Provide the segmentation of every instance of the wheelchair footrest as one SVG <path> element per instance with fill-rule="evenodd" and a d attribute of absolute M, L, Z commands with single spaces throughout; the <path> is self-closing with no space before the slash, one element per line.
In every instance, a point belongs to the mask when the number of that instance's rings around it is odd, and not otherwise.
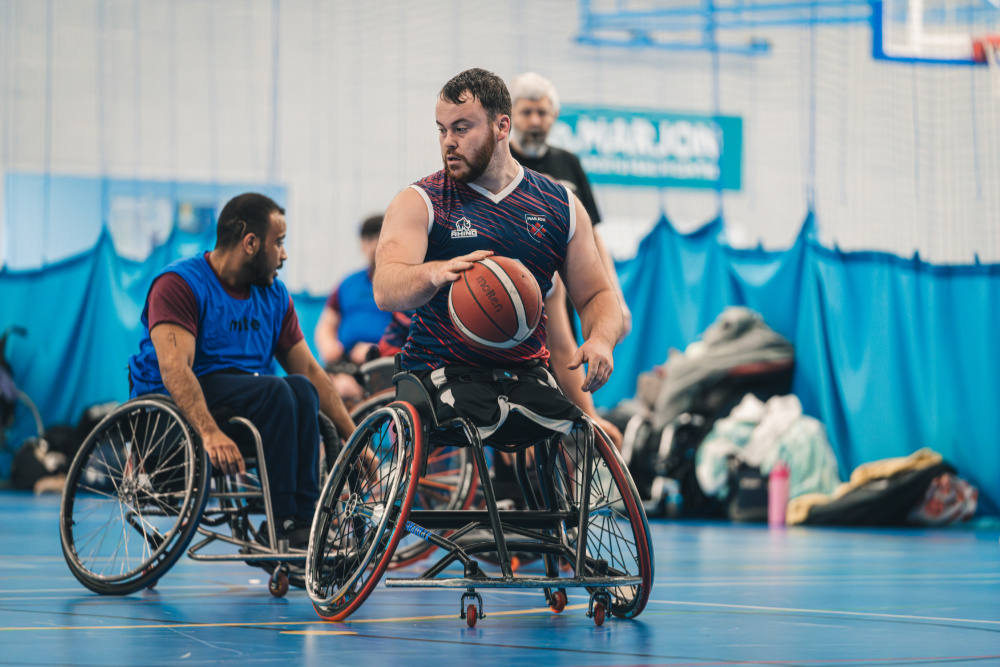
<path fill-rule="evenodd" d="M 642 576 L 612 577 L 575 577 L 571 578 L 547 577 L 528 577 L 516 576 L 511 578 L 441 578 L 437 579 L 413 578 L 388 578 L 384 580 L 385 587 L 448 588 L 544 588 L 556 587 L 565 588 L 588 587 L 612 587 L 642 585 Z"/>

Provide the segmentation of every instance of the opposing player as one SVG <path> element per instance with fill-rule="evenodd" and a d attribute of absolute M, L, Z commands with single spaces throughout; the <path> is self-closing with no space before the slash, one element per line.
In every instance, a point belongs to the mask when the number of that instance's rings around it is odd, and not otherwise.
<path fill-rule="evenodd" d="M 250 192 L 230 199 L 219 214 L 216 249 L 169 265 L 153 280 L 142 315 L 144 330 L 138 353 L 129 358 L 131 397 L 160 392 L 171 396 L 201 439 L 212 465 L 227 474 L 245 471 L 245 463 L 235 443 L 220 430 L 209 410 L 223 405 L 254 422 L 262 436 L 277 535 L 288 539 L 292 547 L 303 548 L 307 543 L 316 499 L 319 495 L 317 472 L 319 435 L 318 410 L 332 418 L 343 438 L 349 436 L 355 427 L 331 382 L 306 345 L 290 295 L 276 274 L 288 256 L 284 248 L 286 222 L 283 209 L 267 196 Z M 274 359 L 289 373 L 285 378 L 269 373 Z"/>
<path fill-rule="evenodd" d="M 476 261 L 495 254 L 517 259 L 531 271 L 544 294 L 550 290 L 555 272 L 559 272 L 581 317 L 584 340 L 571 359 L 570 368 L 588 367 L 580 390 L 593 392 L 605 383 L 613 370 L 612 350 L 622 331 L 624 316 L 597 250 L 589 217 L 578 199 L 565 187 L 522 167 L 510 154 L 511 98 L 500 77 L 481 69 L 469 69 L 450 80 L 439 93 L 435 113 L 444 168 L 401 191 L 386 212 L 373 281 L 376 301 L 383 310 L 399 311 L 417 308 L 401 358 L 402 368 L 416 373 L 434 393 L 439 416 L 447 417 L 449 410 L 473 420 L 483 438 L 490 437 L 511 421 L 512 427 L 502 431 L 523 440 L 532 436 L 533 426 L 567 432 L 581 413 L 561 392 L 547 367 L 545 318 L 525 342 L 509 349 L 480 349 L 465 345 L 449 321 L 446 288 Z M 511 370 L 509 376 L 489 372 L 495 369 Z"/>

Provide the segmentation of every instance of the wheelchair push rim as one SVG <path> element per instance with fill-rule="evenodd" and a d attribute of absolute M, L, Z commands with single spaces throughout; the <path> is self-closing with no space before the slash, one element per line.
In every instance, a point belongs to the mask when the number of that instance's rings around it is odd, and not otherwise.
<path fill-rule="evenodd" d="M 86 587 L 100 594 L 128 594 L 152 584 L 174 564 L 192 539 L 207 497 L 208 466 L 200 442 L 196 441 L 177 409 L 167 400 L 149 398 L 130 401 L 106 416 L 86 439 L 69 470 L 60 508 L 60 533 L 63 552 L 72 573 Z"/>
<path fill-rule="evenodd" d="M 419 417 L 413 407 L 405 403 L 393 403 L 372 413 L 357 428 L 338 458 L 320 496 L 313 522 L 306 562 L 306 587 L 318 615 L 325 620 L 340 620 L 347 617 L 362 604 L 379 582 L 402 535 L 417 486 L 411 482 L 420 472 L 423 441 Z"/>

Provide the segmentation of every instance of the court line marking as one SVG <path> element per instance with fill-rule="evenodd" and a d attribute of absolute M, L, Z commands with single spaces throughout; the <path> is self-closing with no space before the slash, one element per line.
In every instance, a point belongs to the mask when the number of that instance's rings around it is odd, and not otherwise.
<path fill-rule="evenodd" d="M 326 622 L 321 620 L 304 621 L 221 623 L 142 624 L 109 626 L 110 625 L 71 626 L 0 627 L 0 632 L 53 630 L 52 631 L 89 630 L 171 629 L 186 628 L 217 628 L 232 627 L 252 629 L 259 627 L 321 625 Z M 446 614 L 448 615 L 417 616 L 380 619 L 368 619 L 346 620 L 338 623 L 345 625 L 440 620 L 455 620 L 459 614 Z M 555 613 L 548 607 L 490 612 L 484 617 L 501 616 L 530 615 L 543 613 L 552 615 Z M 564 611 L 586 609 L 588 604 L 567 605 Z"/>
<path fill-rule="evenodd" d="M 844 611 L 840 610 L 787 608 L 747 605 L 740 605 L 717 603 L 687 602 L 659 600 L 648 600 L 652 602 L 668 605 L 722 608 L 793 613 L 826 614 L 849 616 L 879 618 L 962 623 L 970 623 L 1000 626 L 1000 621 L 989 620 L 936 617 L 868 612 Z"/>
<path fill-rule="evenodd" d="M 994 620 L 988 620 L 908 615 L 823 609 L 813 609 L 791 608 L 714 603 L 659 600 L 650 599 L 647 604 L 652 603 L 679 606 L 709 607 L 716 608 L 793 613 L 800 613 L 834 615 L 897 619 L 925 621 L 937 621 L 959 623 L 970 623 L 1000 626 L 1000 621 Z M 517 591 L 503 591 L 504 593 L 518 595 L 532 595 L 532 593 Z M 569 595 L 569 598 L 590 599 L 582 595 Z"/>
<path fill-rule="evenodd" d="M 358 635 L 358 632 L 348 631 L 334 631 L 312 630 L 302 630 L 300 631 L 281 631 L 280 634 L 285 635 L 325 636 L 345 636 Z"/>

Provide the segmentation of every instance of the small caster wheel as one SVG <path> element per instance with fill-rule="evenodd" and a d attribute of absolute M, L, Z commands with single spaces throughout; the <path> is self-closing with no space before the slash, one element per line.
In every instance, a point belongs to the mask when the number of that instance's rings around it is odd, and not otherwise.
<path fill-rule="evenodd" d="M 593 613 L 593 618 L 596 626 L 601 627 L 605 620 L 606 614 L 606 610 L 604 605 L 601 601 L 594 604 Z"/>
<path fill-rule="evenodd" d="M 282 570 L 276 570 L 274 574 L 269 581 L 269 591 L 273 597 L 280 598 L 285 596 L 289 588 L 289 583 L 287 575 Z"/>
<path fill-rule="evenodd" d="M 562 590 L 558 590 L 550 595 L 550 609 L 555 613 L 560 613 L 565 609 L 567 602 L 567 598 L 566 593 Z"/>
<path fill-rule="evenodd" d="M 478 618 L 477 617 L 477 609 L 475 604 L 471 604 L 467 606 L 466 614 L 466 618 L 467 624 L 469 628 L 473 628 L 476 626 Z"/>

